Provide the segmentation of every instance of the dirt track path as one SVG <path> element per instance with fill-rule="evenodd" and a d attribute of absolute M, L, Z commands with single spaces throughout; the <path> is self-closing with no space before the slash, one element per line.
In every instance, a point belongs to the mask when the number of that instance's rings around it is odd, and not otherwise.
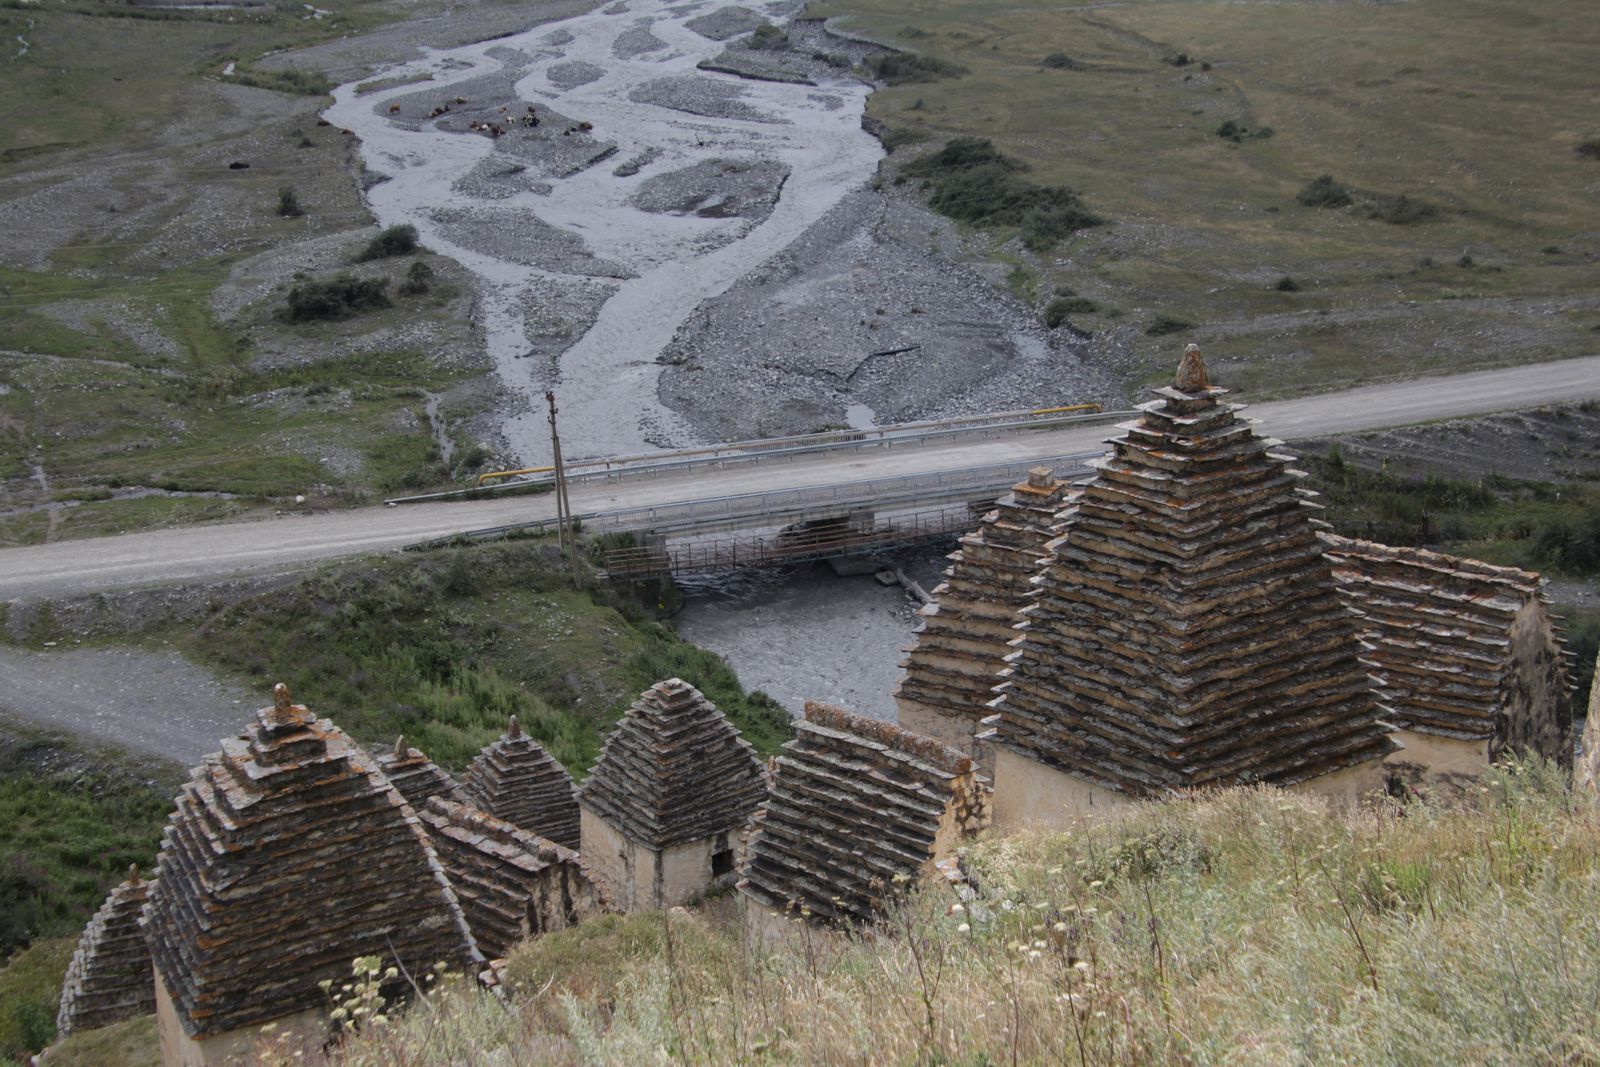
<path fill-rule="evenodd" d="M 219 747 L 220 740 L 238 733 L 256 704 L 246 692 L 220 683 L 210 672 L 189 662 L 176 652 L 155 652 L 123 648 L 102 648 L 34 651 L 0 646 L 0 712 L 24 721 L 191 767 Z"/>

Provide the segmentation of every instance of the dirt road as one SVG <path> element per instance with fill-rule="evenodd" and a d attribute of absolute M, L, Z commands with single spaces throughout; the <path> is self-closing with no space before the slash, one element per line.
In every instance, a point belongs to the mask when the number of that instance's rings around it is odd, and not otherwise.
<path fill-rule="evenodd" d="M 472 529 L 529 521 L 554 515 L 550 496 L 354 510 L 245 523 L 198 526 L 0 551 L 0 601 L 81 595 L 133 586 L 207 580 L 229 575 L 287 569 L 333 558 L 397 549 L 411 543 Z M 738 493 L 827 485 L 871 478 L 907 475 L 1092 450 L 1114 431 L 1100 425 L 906 448 L 842 452 L 722 469 L 710 466 L 659 478 L 574 486 L 571 504 L 578 515 L 622 508 L 652 507 Z M 1600 355 L 1551 363 L 1365 387 L 1251 408 L 1266 433 L 1287 440 L 1410 424 L 1460 416 L 1600 398 Z"/>

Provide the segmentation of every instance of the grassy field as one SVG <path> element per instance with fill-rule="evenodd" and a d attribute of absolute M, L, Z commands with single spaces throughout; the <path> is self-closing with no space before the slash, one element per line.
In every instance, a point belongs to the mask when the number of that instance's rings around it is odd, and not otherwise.
<path fill-rule="evenodd" d="M 1448 811 L 1421 806 L 1340 815 L 1307 798 L 1261 788 L 1148 806 L 1082 833 L 1021 835 L 978 844 L 965 858 L 976 894 L 964 900 L 940 883 L 916 892 L 878 928 L 803 937 L 769 950 L 743 941 L 734 899 L 721 897 L 696 908 L 601 919 L 516 949 L 509 963 L 510 1003 L 457 986 L 351 1036 L 325 1057 L 282 1044 L 265 1050 L 263 1063 L 422 1064 L 445 1062 L 634 1063 L 1191 1064 L 1591 1062 L 1600 1056 L 1600 815 L 1535 769 L 1491 778 L 1477 811 Z"/>
<path fill-rule="evenodd" d="M 11 240 L 0 270 L 0 458 L 0 546 L 225 517 L 304 494 L 317 505 L 355 502 L 452 477 L 435 436 L 443 432 L 461 460 L 482 461 L 472 423 L 492 402 L 470 322 L 471 299 L 461 268 L 424 252 L 351 267 L 371 219 L 360 198 L 358 164 L 350 137 L 315 123 L 328 83 L 319 75 L 256 69 L 257 56 L 372 30 L 388 20 L 436 14 L 443 4 L 363 0 L 316 19 L 295 3 L 247 9 L 175 12 L 84 0 L 78 3 L 0 3 L 0 31 L 27 51 L 0 65 L 0 94 L 30 106 L 12 108 L 0 137 L 0 208 Z M 386 280 L 393 307 L 332 322 L 290 322 L 281 314 L 291 285 L 352 269 L 364 278 Z M 291 268 L 272 266 L 274 250 L 349 233 L 344 261 L 291 279 Z M 425 292 L 401 295 L 400 284 L 414 262 L 431 264 L 438 281 Z M 445 395 L 443 429 L 431 425 L 422 408 L 428 394 Z M 300 215 L 281 214 L 280 190 L 292 187 Z"/>
<path fill-rule="evenodd" d="M 1600 338 L 1600 162 L 1576 150 L 1599 133 L 1591 74 L 1600 25 L 1585 6 L 1482 0 L 1427 0 L 1415 3 L 1292 2 L 1256 6 L 1211 0 L 1133 0 L 1127 3 L 932 3 L 925 0 L 821 0 L 808 10 L 967 71 L 964 76 L 888 86 L 870 97 L 869 113 L 888 128 L 891 177 L 905 160 L 953 136 L 979 136 L 1027 166 L 1027 181 L 1071 187 L 1103 222 L 1036 254 L 1014 239 L 1016 228 L 985 231 L 992 255 L 1025 269 L 1012 274 L 1042 311 L 1060 293 L 1084 302 L 1066 321 L 1103 335 L 1134 382 L 1163 375 L 1183 340 L 1200 341 L 1218 377 L 1249 395 L 1284 394 L 1358 380 L 1593 353 Z M 1296 197 L 1322 174 L 1349 189 L 1353 203 L 1338 208 L 1303 206 Z M 1422 221 L 1391 223 L 1421 204 L 1435 213 Z"/>

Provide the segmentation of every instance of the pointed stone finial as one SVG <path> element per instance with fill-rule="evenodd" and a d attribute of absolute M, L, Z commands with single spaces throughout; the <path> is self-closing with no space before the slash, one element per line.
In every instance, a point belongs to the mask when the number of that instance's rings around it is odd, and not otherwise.
<path fill-rule="evenodd" d="M 1033 488 L 1047 489 L 1052 487 L 1053 479 L 1053 469 L 1048 467 L 1040 466 L 1029 469 L 1027 476 L 1027 484 Z"/>
<path fill-rule="evenodd" d="M 292 704 L 290 692 L 287 686 L 280 682 L 274 686 L 273 693 L 275 710 L 282 712 L 290 710 Z"/>
<path fill-rule="evenodd" d="M 1206 391 L 1210 386 L 1204 362 L 1198 346 L 1191 343 L 1186 348 L 1178 366 L 1174 381 L 1174 388 L 1187 393 L 1197 393 Z"/>
<path fill-rule="evenodd" d="M 136 862 L 130 865 L 128 872 L 128 881 L 137 886 L 141 881 L 139 868 Z"/>
<path fill-rule="evenodd" d="M 506 737 L 510 739 L 516 739 L 522 737 L 522 731 L 518 719 L 516 715 L 510 716 L 506 733 Z"/>
<path fill-rule="evenodd" d="M 406 759 L 409 750 L 403 734 L 397 736 L 394 745 L 394 755 L 396 759 Z"/>

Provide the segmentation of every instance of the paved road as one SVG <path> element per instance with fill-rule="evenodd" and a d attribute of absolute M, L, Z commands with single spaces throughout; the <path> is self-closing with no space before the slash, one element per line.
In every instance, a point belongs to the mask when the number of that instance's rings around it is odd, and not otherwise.
<path fill-rule="evenodd" d="M 415 542 L 469 530 L 553 517 L 554 503 L 549 495 L 354 510 L 240 523 L 188 527 L 0 551 L 0 600 L 70 596 L 143 585 L 219 578 L 226 575 L 283 569 L 338 557 L 396 549 Z M 1095 450 L 1113 430 L 1099 424 L 981 440 L 961 439 L 901 448 L 818 454 L 767 463 L 707 468 L 610 484 L 588 482 L 572 488 L 572 505 L 577 514 L 680 503 L 715 496 L 798 488 Z M 1374 386 L 1252 407 L 1264 433 L 1290 440 L 1600 397 L 1600 356 Z"/>

